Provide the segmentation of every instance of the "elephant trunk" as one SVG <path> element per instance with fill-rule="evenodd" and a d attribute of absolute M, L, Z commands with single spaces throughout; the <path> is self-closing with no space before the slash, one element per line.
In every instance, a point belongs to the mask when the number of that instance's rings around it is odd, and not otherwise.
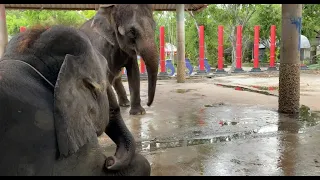
<path fill-rule="evenodd" d="M 131 162 L 128 166 L 123 169 L 115 171 L 111 170 L 107 170 L 105 174 L 107 176 L 150 176 L 151 174 L 151 167 L 149 162 L 145 157 L 140 154 L 136 153 L 133 158 Z"/>
<path fill-rule="evenodd" d="M 153 102 L 155 94 L 156 88 L 157 79 L 159 62 L 158 61 L 158 54 L 156 48 L 156 47 L 153 41 L 149 40 L 150 41 L 146 41 L 148 45 L 147 46 L 143 46 L 139 48 L 140 50 L 140 54 L 146 65 L 146 67 L 148 75 L 148 100 L 147 105 L 150 106 Z"/>
<path fill-rule="evenodd" d="M 136 146 L 135 141 L 132 135 L 126 126 L 121 117 L 119 108 L 114 113 L 114 117 L 111 116 L 109 124 L 106 130 L 106 134 L 115 142 L 116 146 L 117 146 L 115 155 L 107 158 L 107 163 L 106 165 L 109 170 L 118 170 L 126 168 L 130 163 L 135 154 Z"/>
<path fill-rule="evenodd" d="M 116 97 L 113 90 L 111 86 L 109 86 L 107 90 L 109 100 L 110 110 L 109 119 L 109 123 L 105 131 L 105 132 L 113 141 L 116 145 L 117 146 L 116 151 L 114 156 L 112 156 L 108 157 L 106 163 L 107 169 L 112 170 L 120 170 L 126 168 L 131 162 L 133 158 L 135 153 L 136 147 L 135 141 L 133 136 L 125 124 L 121 116 L 120 107 L 118 106 Z"/>

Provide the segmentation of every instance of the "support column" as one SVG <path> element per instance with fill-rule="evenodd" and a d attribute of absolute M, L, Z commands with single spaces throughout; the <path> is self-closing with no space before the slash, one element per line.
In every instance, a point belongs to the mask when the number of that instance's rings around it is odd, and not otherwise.
<path fill-rule="evenodd" d="M 226 71 L 224 69 L 224 56 L 223 41 L 224 43 L 223 36 L 224 32 L 223 27 L 224 26 L 220 25 L 218 27 L 218 66 L 216 70 L 216 73 L 226 73 Z"/>
<path fill-rule="evenodd" d="M 275 59 L 276 55 L 275 53 L 276 37 L 276 27 L 275 25 L 271 25 L 270 32 L 270 60 L 269 64 L 268 71 L 276 71 L 277 69 L 275 63 Z"/>
<path fill-rule="evenodd" d="M 5 8 L 5 4 L 0 4 L 0 59 L 4 53 L 5 48 L 8 42 L 8 37 L 7 30 L 6 19 Z"/>
<path fill-rule="evenodd" d="M 147 76 L 146 70 L 145 63 L 141 56 L 139 56 L 140 66 L 140 78 L 148 77 Z"/>
<path fill-rule="evenodd" d="M 204 26 L 199 26 L 199 33 L 198 31 L 199 35 L 199 70 L 197 71 L 197 75 L 206 75 L 206 72 L 204 62 L 205 57 L 204 52 Z"/>
<path fill-rule="evenodd" d="M 254 66 L 251 70 L 250 72 L 261 72 L 261 70 L 259 66 L 259 38 L 260 40 L 259 35 L 260 26 L 254 26 Z"/>
<path fill-rule="evenodd" d="M 241 73 L 245 71 L 242 68 L 242 25 L 238 25 L 237 27 L 237 31 L 236 46 L 236 67 L 234 71 L 232 72 L 237 73 Z"/>
<path fill-rule="evenodd" d="M 177 26 L 177 82 L 180 83 L 184 83 L 186 78 L 185 67 L 185 32 L 184 13 L 184 4 L 176 4 Z"/>
<path fill-rule="evenodd" d="M 278 108 L 279 112 L 283 113 L 292 114 L 299 112 L 300 94 L 300 38 L 301 30 L 302 8 L 302 4 L 282 4 L 282 20 L 281 43 L 280 68 L 279 77 L 279 91 Z"/>
<path fill-rule="evenodd" d="M 165 51 L 165 30 L 164 26 L 161 26 L 160 29 L 160 38 L 159 36 L 160 42 L 160 72 L 158 76 L 159 77 L 168 77 L 168 74 L 166 70 Z"/>
<path fill-rule="evenodd" d="M 22 26 L 20 28 L 20 33 L 23 32 L 27 31 L 26 30 L 26 27 Z"/>

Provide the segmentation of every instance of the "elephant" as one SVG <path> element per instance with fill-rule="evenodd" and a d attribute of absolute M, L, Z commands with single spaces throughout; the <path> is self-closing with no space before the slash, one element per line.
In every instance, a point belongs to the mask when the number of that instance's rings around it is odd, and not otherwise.
<path fill-rule="evenodd" d="M 153 102 L 155 94 L 158 70 L 158 52 L 155 43 L 155 23 L 152 12 L 152 4 L 115 4 L 111 5 L 101 5 L 95 16 L 83 24 L 79 29 L 87 34 L 93 45 L 102 55 L 106 57 L 110 71 L 109 80 L 113 86 L 118 96 L 119 105 L 126 107 L 131 105 L 130 114 L 133 115 L 145 114 L 146 113 L 145 109 L 141 106 L 140 91 L 140 74 L 137 59 L 138 55 L 142 57 L 146 65 L 148 76 L 148 100 L 147 105 L 151 106 Z M 128 81 L 130 92 L 130 103 L 127 97 L 124 87 L 121 80 L 121 71 L 124 66 L 127 71 Z"/>
<path fill-rule="evenodd" d="M 1 144 L 0 153 L 0 175 L 12 176 L 39 175 L 62 176 L 66 175 L 105 176 L 150 176 L 151 169 L 148 160 L 136 151 L 136 144 L 133 136 L 124 123 L 116 97 L 107 77 L 109 73 L 106 59 L 92 45 L 85 33 L 75 28 L 60 25 L 49 28 L 35 27 L 13 37 L 8 43 L 4 54 L 0 61 L 0 140 Z M 103 150 L 98 141 L 98 137 L 105 132 L 116 145 L 116 151 L 114 155 L 108 157 L 103 154 Z"/>

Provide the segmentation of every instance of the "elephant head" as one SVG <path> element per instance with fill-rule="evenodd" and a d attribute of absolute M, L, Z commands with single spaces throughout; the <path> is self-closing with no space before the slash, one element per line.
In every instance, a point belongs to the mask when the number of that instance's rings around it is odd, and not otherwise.
<path fill-rule="evenodd" d="M 122 50 L 131 56 L 135 56 L 140 55 L 145 62 L 148 75 L 148 101 L 147 105 L 150 106 L 152 103 L 155 95 L 156 85 L 158 70 L 158 52 L 156 48 L 155 41 L 155 23 L 153 18 L 152 9 L 152 5 L 148 4 L 119 4 L 115 5 L 105 5 L 100 7 L 92 22 L 91 27 L 108 41 L 111 45 L 115 45 L 119 46 Z"/>
<path fill-rule="evenodd" d="M 78 56 L 67 54 L 61 68 L 55 85 L 54 96 L 54 111 L 57 139 L 60 155 L 67 156 L 78 151 L 81 147 L 90 142 L 96 141 L 97 137 L 104 132 L 109 122 L 109 112 L 105 110 L 109 108 L 107 89 L 108 83 L 107 83 L 105 67 L 106 63 L 104 58 L 97 54 L 86 54 Z"/>
<path fill-rule="evenodd" d="M 89 144 L 99 143 L 97 137 L 104 132 L 116 143 L 117 147 L 115 155 L 107 158 L 106 167 L 110 170 L 119 170 L 128 166 L 133 158 L 136 148 L 134 139 L 131 133 L 126 126 L 121 116 L 119 108 L 114 100 L 115 96 L 108 80 L 108 72 L 107 59 L 95 49 L 86 35 L 80 31 L 71 28 L 60 26 L 56 26 L 46 31 L 40 36 L 34 36 L 42 38 L 36 43 L 42 46 L 40 50 L 44 54 L 48 53 L 53 54 L 52 57 L 61 57 L 61 61 L 52 61 L 55 62 L 62 62 L 55 81 L 54 83 L 54 114 L 57 142 L 60 155 L 67 157 L 77 152 L 80 148 Z M 52 68 L 58 66 L 52 64 Z"/>

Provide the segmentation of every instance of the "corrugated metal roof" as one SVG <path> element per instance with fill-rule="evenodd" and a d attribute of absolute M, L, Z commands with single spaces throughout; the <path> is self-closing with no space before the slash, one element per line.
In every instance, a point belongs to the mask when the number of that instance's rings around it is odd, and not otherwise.
<path fill-rule="evenodd" d="M 5 8 L 8 9 L 36 9 L 65 10 L 97 10 L 101 4 L 5 4 Z M 156 11 L 175 11 L 175 4 L 153 4 L 155 12 Z M 185 9 L 191 11 L 199 11 L 207 7 L 207 4 L 185 4 Z"/>

